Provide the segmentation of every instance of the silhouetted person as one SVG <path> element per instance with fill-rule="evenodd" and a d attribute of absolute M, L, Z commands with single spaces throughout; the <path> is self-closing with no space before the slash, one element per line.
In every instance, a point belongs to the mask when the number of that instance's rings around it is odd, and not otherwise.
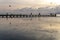
<path fill-rule="evenodd" d="M 56 18 L 56 13 L 55 16 Z"/>
<path fill-rule="evenodd" d="M 50 16 L 52 16 L 52 13 L 50 13 Z"/>
<path fill-rule="evenodd" d="M 42 15 L 39 13 L 38 17 L 40 17 Z"/>
<path fill-rule="evenodd" d="M 31 16 L 32 18 L 32 14 L 31 12 Z"/>
<path fill-rule="evenodd" d="M 8 13 L 6 13 L 6 17 L 8 20 Z"/>

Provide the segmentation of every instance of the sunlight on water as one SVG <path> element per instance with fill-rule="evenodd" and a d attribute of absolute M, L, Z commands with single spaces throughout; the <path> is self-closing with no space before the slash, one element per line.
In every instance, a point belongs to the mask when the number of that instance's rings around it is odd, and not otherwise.
<path fill-rule="evenodd" d="M 4 18 L 0 18 L 0 40 L 59 40 L 60 38 L 58 37 L 60 37 L 59 33 L 60 35 L 60 30 L 59 32 L 60 28 L 60 18 L 58 17 L 41 17 L 39 18 L 7 18 L 9 19 Z"/>

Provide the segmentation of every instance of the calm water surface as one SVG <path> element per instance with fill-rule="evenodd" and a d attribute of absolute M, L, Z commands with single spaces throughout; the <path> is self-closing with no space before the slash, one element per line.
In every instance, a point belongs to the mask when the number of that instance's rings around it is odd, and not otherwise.
<path fill-rule="evenodd" d="M 59 36 L 60 32 L 60 17 L 41 17 L 39 18 L 7 18 L 9 19 L 4 18 L 0 18 L 0 40 L 60 40 L 60 34 Z"/>

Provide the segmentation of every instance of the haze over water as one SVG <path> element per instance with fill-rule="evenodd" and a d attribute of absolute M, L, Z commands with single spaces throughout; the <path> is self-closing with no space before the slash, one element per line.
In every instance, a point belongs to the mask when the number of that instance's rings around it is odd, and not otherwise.
<path fill-rule="evenodd" d="M 60 32 L 60 17 L 37 17 L 35 18 L 11 18 L 13 19 L 9 18 L 8 19 L 4 18 L 0 18 L 0 40 L 60 40 L 60 34 L 59 36 Z"/>

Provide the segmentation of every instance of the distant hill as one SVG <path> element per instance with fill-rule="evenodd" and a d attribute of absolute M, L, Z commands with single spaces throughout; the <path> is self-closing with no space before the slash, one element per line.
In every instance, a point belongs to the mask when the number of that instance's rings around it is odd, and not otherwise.
<path fill-rule="evenodd" d="M 29 13 L 35 14 L 39 14 L 40 13 L 46 15 L 44 14 L 56 13 L 60 13 L 60 6 L 57 6 L 53 8 L 51 7 L 47 7 L 35 9 L 31 8 L 25 8 L 13 10 L 0 10 L 0 14 L 6 14 L 4 13 L 15 14 L 31 14 Z"/>

